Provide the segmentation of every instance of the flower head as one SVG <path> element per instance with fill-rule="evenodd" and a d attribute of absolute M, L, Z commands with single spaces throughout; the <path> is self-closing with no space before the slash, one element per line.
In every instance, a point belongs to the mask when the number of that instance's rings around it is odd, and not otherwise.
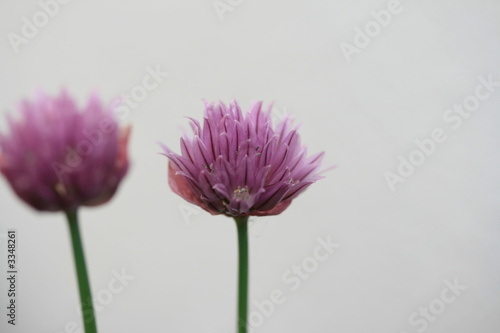
<path fill-rule="evenodd" d="M 59 97 L 50 97 L 40 91 L 34 101 L 24 101 L 21 105 L 21 117 L 17 121 L 8 116 L 10 136 L 0 136 L 0 171 L 20 198 L 37 210 L 48 211 L 71 211 L 82 205 L 90 206 L 104 203 L 112 197 L 128 168 L 127 145 L 130 128 L 120 130 L 111 108 L 104 107 L 96 95 L 91 96 L 86 107 L 80 112 L 71 97 L 64 90 Z"/>
<path fill-rule="evenodd" d="M 169 183 L 173 191 L 188 201 L 199 206 L 212 214 L 224 214 L 232 217 L 254 215 L 276 215 L 285 210 L 293 200 L 311 184 L 322 177 L 317 174 L 323 153 L 307 157 L 307 149 L 301 145 L 297 128 L 292 127 L 291 118 L 285 117 L 274 127 L 271 120 L 271 106 L 266 112 L 262 110 L 262 102 L 255 103 L 247 113 L 243 114 L 237 103 L 233 100 L 228 107 L 221 103 L 215 104 L 205 103 L 205 116 L 201 125 L 197 120 L 191 119 L 194 136 L 190 137 L 185 134 L 181 139 L 181 156 L 164 147 L 166 155 L 169 159 Z"/>

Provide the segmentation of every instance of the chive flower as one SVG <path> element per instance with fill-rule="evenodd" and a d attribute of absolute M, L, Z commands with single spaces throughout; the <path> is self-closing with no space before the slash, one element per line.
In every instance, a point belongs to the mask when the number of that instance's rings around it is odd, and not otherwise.
<path fill-rule="evenodd" d="M 34 101 L 25 100 L 21 103 L 20 116 L 16 121 L 12 116 L 7 116 L 11 135 L 0 135 L 0 170 L 16 194 L 25 202 L 37 210 L 46 211 L 71 211 L 81 206 L 94 206 L 108 201 L 114 194 L 128 169 L 127 144 L 131 128 L 120 129 L 111 108 L 105 108 L 95 94 L 91 96 L 86 107 L 80 111 L 73 100 L 65 90 L 57 97 L 51 97 L 42 92 L 38 93 Z"/>
<path fill-rule="evenodd" d="M 199 206 L 212 214 L 224 214 L 231 217 L 259 215 L 277 215 L 284 211 L 296 197 L 310 185 L 322 177 L 317 173 L 323 156 L 323 152 L 312 156 L 307 156 L 307 149 L 301 145 L 297 127 L 293 127 L 290 116 L 283 118 L 277 125 L 273 125 L 271 117 L 271 105 L 266 112 L 262 110 L 262 102 L 256 102 L 245 115 L 236 101 L 232 101 L 228 107 L 222 103 L 205 103 L 205 115 L 201 125 L 197 120 L 190 118 L 194 135 L 190 137 L 186 134 L 180 139 L 181 155 L 177 154 L 167 147 L 163 147 L 169 162 L 169 183 L 173 191 L 189 202 Z"/>

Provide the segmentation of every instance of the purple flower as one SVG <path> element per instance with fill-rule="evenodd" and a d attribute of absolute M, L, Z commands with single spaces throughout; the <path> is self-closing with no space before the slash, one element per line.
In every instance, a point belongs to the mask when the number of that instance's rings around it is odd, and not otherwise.
<path fill-rule="evenodd" d="M 91 96 L 86 107 L 80 113 L 72 98 L 63 90 L 60 96 L 54 98 L 39 92 L 35 101 L 24 101 L 21 105 L 21 117 L 17 121 L 8 116 L 10 136 L 0 136 L 0 170 L 20 198 L 37 210 L 48 211 L 72 211 L 81 205 L 90 206 L 104 203 L 112 197 L 128 168 L 127 146 L 130 128 L 120 130 L 111 108 L 104 107 L 96 95 Z"/>
<path fill-rule="evenodd" d="M 277 215 L 284 211 L 294 199 L 310 185 L 321 177 L 318 172 L 323 153 L 307 157 L 306 148 L 301 145 L 297 128 L 292 127 L 291 118 L 285 117 L 274 127 L 270 116 L 271 106 L 267 112 L 262 111 L 262 102 L 256 102 L 248 113 L 243 114 L 236 101 L 232 101 L 228 107 L 222 103 L 212 104 L 205 103 L 205 116 L 202 124 L 191 118 L 191 123 L 194 133 L 193 137 L 183 136 L 180 141 L 182 154 L 178 155 L 166 147 L 164 149 L 169 160 L 169 184 L 173 191 L 188 201 L 199 206 L 212 214 L 224 214 L 231 217 L 254 215 Z"/>

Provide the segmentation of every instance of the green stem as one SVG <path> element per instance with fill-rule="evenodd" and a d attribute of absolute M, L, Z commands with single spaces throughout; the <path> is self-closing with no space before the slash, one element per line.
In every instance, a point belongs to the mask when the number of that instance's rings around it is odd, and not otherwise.
<path fill-rule="evenodd" d="M 87 272 L 81 238 L 78 223 L 77 212 L 75 211 L 66 212 L 71 235 L 75 263 L 78 281 L 81 304 L 82 312 L 82 318 L 84 325 L 85 333 L 97 333 L 95 318 L 91 294 L 90 285 Z"/>
<path fill-rule="evenodd" d="M 238 328 L 238 333 L 247 333 L 248 300 L 248 229 L 248 217 L 235 217 L 237 227 L 238 235 L 239 261 L 238 259 L 238 320 L 237 324 Z"/>

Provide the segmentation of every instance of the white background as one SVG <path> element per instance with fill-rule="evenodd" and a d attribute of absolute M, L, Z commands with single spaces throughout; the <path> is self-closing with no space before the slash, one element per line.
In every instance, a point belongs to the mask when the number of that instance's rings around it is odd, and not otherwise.
<path fill-rule="evenodd" d="M 142 83 L 147 67 L 159 67 L 170 75 L 121 121 L 134 127 L 129 149 L 132 166 L 116 197 L 107 205 L 81 209 L 82 229 L 94 295 L 106 289 L 116 269 L 136 277 L 97 314 L 100 332 L 234 332 L 236 303 L 236 230 L 233 222 L 225 216 L 214 217 L 192 208 L 168 189 L 166 161 L 157 143 L 162 142 L 179 151 L 178 140 L 188 121 L 183 116 L 202 117 L 202 99 L 229 101 L 235 97 L 246 109 L 253 100 L 275 101 L 278 115 L 287 110 L 301 124 L 301 136 L 311 152 L 326 151 L 325 165 L 339 166 L 311 187 L 280 216 L 259 219 L 251 227 L 251 302 L 268 299 L 272 289 L 283 289 L 286 299 L 254 332 L 377 332 L 384 333 L 415 332 L 423 326 L 410 325 L 409 316 L 439 299 L 446 282 L 456 279 L 468 288 L 426 327 L 426 332 L 491 333 L 500 331 L 499 153 L 500 87 L 455 131 L 443 118 L 445 111 L 474 93 L 480 75 L 500 82 L 500 2 L 480 0 L 430 1 L 400 1 L 402 9 L 349 63 L 339 47 L 342 42 L 353 44 L 356 27 L 362 29 L 373 19 L 370 12 L 386 9 L 389 1 L 243 1 L 220 17 L 210 1 L 73 1 L 61 6 L 55 16 L 15 53 L 6 34 L 21 34 L 23 16 L 31 19 L 41 8 L 37 1 L 3 1 L 0 5 L 0 112 L 16 112 L 20 99 L 31 98 L 39 86 L 54 95 L 65 85 L 81 104 L 95 88 L 106 102 Z M 18 326 L 6 325 L 6 280 L 1 278 L 0 331 L 5 332 L 63 333 L 67 322 L 81 323 L 76 313 L 78 295 L 67 227 L 62 213 L 37 213 L 17 199 L 4 179 L 0 179 L 0 233 L 15 227 L 19 236 Z M 408 157 L 417 147 L 413 141 L 428 138 L 434 128 L 442 128 L 448 138 L 392 193 L 384 177 L 385 172 L 397 172 L 398 156 Z M 341 246 L 292 292 L 281 275 L 313 254 L 318 238 L 329 237 Z M 5 271 L 6 251 L 2 242 L 0 268 Z M 5 118 L 1 117 L 0 131 L 7 133 Z"/>

